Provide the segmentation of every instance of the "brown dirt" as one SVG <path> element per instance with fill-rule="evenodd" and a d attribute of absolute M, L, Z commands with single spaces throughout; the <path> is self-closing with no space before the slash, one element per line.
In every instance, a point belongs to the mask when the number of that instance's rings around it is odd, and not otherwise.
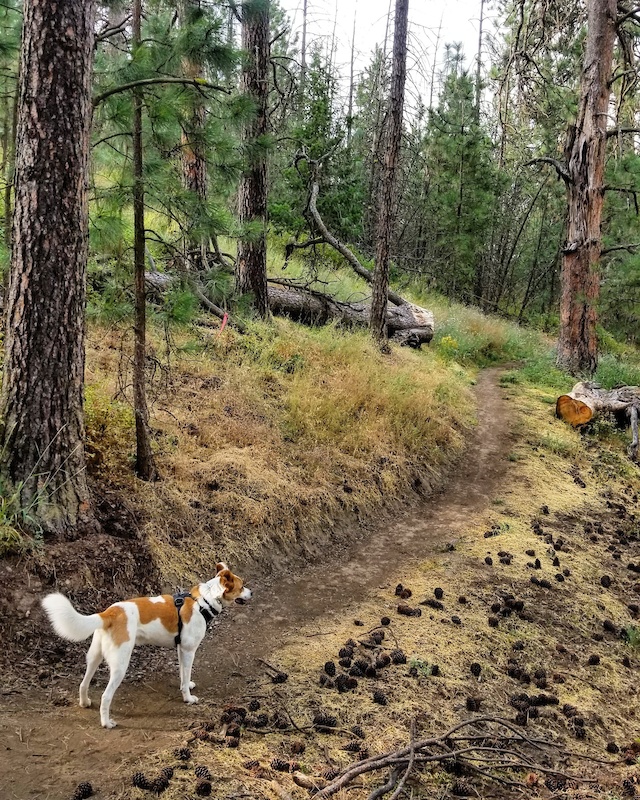
<path fill-rule="evenodd" d="M 226 615 L 209 634 L 198 653 L 194 674 L 201 703 L 197 710 L 180 702 L 174 652 L 138 648 L 125 682 L 116 695 L 112 712 L 120 725 L 111 732 L 100 728 L 97 708 L 83 709 L 76 704 L 76 692 L 83 670 L 85 645 L 61 645 L 41 659 L 37 640 L 25 643 L 24 677 L 3 691 L 0 702 L 0 739 L 4 753 L 4 768 L 0 777 L 0 797 L 9 799 L 44 798 L 55 800 L 68 798 L 77 782 L 87 778 L 102 789 L 99 796 L 107 797 L 131 770 L 131 766 L 147 752 L 174 745 L 187 724 L 231 697 L 258 691 L 258 677 L 265 673 L 257 658 L 269 660 L 269 654 L 301 626 L 313 620 L 335 619 L 345 607 L 366 599 L 397 570 L 453 546 L 471 519 L 482 511 L 492 499 L 508 465 L 507 455 L 511 442 L 508 409 L 498 382 L 499 371 L 491 368 L 480 375 L 476 389 L 479 423 L 470 437 L 467 452 L 444 492 L 403 518 L 365 533 L 359 530 L 348 548 L 325 555 L 322 561 L 301 569 L 283 568 L 274 579 L 248 581 L 254 590 L 253 602 Z M 118 581 L 118 554 L 104 560 L 115 585 Z M 95 705 L 104 686 L 106 674 L 101 667 L 93 693 Z M 36 576 L 31 591 L 41 593 L 48 581 Z M 134 569 L 139 560 L 130 555 L 126 570 Z M 130 552 L 142 545 L 128 542 Z M 93 547 L 108 544 L 94 540 Z"/>

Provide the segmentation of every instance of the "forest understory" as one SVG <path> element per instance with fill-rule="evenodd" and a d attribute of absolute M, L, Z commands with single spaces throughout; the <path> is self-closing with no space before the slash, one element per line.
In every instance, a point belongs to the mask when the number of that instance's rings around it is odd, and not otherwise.
<path fill-rule="evenodd" d="M 343 543 L 352 536 L 351 548 L 336 548 L 336 539 L 312 567 L 302 567 L 293 542 L 275 552 L 268 544 L 242 571 L 255 590 L 255 603 L 232 615 L 206 639 L 195 662 L 201 705 L 189 708 L 179 702 L 173 653 L 141 649 L 116 700 L 117 730 L 100 730 L 95 711 L 77 708 L 75 694 L 83 667 L 84 646 L 54 642 L 34 610 L 31 635 L 22 639 L 22 662 L 3 694 L 2 728 L 12 756 L 3 797 L 67 799 L 79 782 L 90 781 L 97 797 L 139 800 L 160 791 L 169 800 L 210 794 L 215 797 L 303 798 L 324 790 L 355 764 L 405 748 L 415 741 L 441 737 L 461 721 L 468 725 L 456 735 L 472 737 L 481 750 L 445 757 L 447 749 L 462 747 L 453 734 L 419 753 L 438 757 L 434 762 L 402 761 L 390 780 L 390 763 L 352 779 L 333 796 L 365 799 L 389 780 L 389 796 L 407 773 L 401 789 L 414 798 L 435 796 L 620 798 L 634 796 L 638 782 L 638 621 L 640 553 L 637 468 L 626 459 L 624 436 L 606 421 L 581 435 L 553 417 L 554 388 L 531 384 L 525 368 L 481 373 L 476 397 L 479 419 L 462 462 L 452 467 L 446 492 L 407 514 L 394 509 L 382 526 L 345 526 Z M 95 540 L 102 564 L 112 563 L 112 573 L 75 575 L 74 548 L 88 554 L 90 543 L 60 542 L 46 548 L 48 561 L 56 564 L 57 583 L 89 610 L 97 600 L 113 601 L 128 582 L 165 580 L 166 552 L 153 536 L 140 535 L 138 554 L 116 568 L 133 539 L 117 539 L 130 523 L 113 517 L 111 532 Z M 167 766 L 174 776 L 147 789 L 131 785 L 136 772 L 151 784 Z M 20 590 L 22 564 L 16 562 L 3 584 Z M 34 600 L 48 580 L 31 578 Z M 9 624 L 20 628 L 21 609 L 14 605 Z M 106 496 L 112 514 L 122 503 Z M 105 684 L 100 671 L 93 697 Z M 416 497 L 407 484 L 405 497 Z"/>

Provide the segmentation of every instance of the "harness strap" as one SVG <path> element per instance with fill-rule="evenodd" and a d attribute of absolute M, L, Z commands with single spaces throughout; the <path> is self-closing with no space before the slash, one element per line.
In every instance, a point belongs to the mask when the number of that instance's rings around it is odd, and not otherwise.
<path fill-rule="evenodd" d="M 199 610 L 207 623 L 221 612 L 216 608 L 203 597 L 193 598 L 189 592 L 181 592 L 173 595 L 174 604 L 177 610 L 178 618 L 178 630 L 177 634 L 174 638 L 174 642 L 177 648 L 181 642 L 181 635 L 183 624 L 181 613 L 181 609 L 186 599 L 193 599 L 197 604 Z M 204 602 L 205 606 L 200 605 L 200 601 Z"/>
<path fill-rule="evenodd" d="M 177 647 L 181 642 L 181 634 L 183 626 L 183 623 L 181 615 L 181 609 L 184 604 L 185 599 L 189 598 L 193 599 L 189 592 L 181 592 L 173 595 L 174 604 L 177 610 L 178 620 L 178 630 L 177 634 L 174 638 L 174 642 Z"/>

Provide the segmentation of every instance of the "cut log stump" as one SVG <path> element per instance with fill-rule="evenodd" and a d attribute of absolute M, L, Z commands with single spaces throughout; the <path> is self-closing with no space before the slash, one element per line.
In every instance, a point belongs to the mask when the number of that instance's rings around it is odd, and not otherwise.
<path fill-rule="evenodd" d="M 603 389 L 597 384 L 593 382 L 580 382 L 567 394 L 558 397 L 556 405 L 556 415 L 561 419 L 577 428 L 584 425 L 602 413 L 612 413 L 620 423 L 624 423 L 631 426 L 632 442 L 629 448 L 629 456 L 637 461 L 638 453 L 638 420 L 640 409 L 640 387 L 630 386 L 622 386 L 609 390 Z"/>

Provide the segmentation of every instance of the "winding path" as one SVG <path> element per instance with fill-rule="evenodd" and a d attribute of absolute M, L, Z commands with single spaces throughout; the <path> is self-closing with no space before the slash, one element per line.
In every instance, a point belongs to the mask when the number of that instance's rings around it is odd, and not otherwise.
<path fill-rule="evenodd" d="M 194 672 L 200 698 L 218 704 L 228 696 L 246 693 L 261 670 L 255 659 L 267 657 L 285 635 L 307 623 L 365 599 L 392 575 L 406 569 L 408 559 L 417 561 L 434 554 L 444 544 L 460 535 L 471 517 L 482 511 L 492 499 L 505 473 L 510 442 L 509 413 L 499 385 L 499 368 L 482 371 L 476 387 L 478 425 L 469 439 L 467 453 L 443 492 L 397 521 L 362 535 L 343 551 L 334 551 L 320 563 L 312 564 L 266 585 L 253 586 L 256 600 L 226 616 L 199 649 Z M 99 726 L 97 709 L 86 710 L 74 705 L 55 708 L 46 695 L 8 695 L 0 706 L 0 741 L 4 765 L 0 773 L 0 797 L 4 800 L 64 800 L 87 772 L 96 785 L 113 786 L 115 777 L 146 751 L 172 745 L 177 731 L 183 731 L 195 712 L 180 701 L 173 652 L 158 651 L 158 672 L 122 686 L 115 698 L 114 714 L 122 726 L 106 733 Z M 83 665 L 79 665 L 74 683 L 80 680 Z M 93 690 L 94 704 L 100 691 Z"/>

